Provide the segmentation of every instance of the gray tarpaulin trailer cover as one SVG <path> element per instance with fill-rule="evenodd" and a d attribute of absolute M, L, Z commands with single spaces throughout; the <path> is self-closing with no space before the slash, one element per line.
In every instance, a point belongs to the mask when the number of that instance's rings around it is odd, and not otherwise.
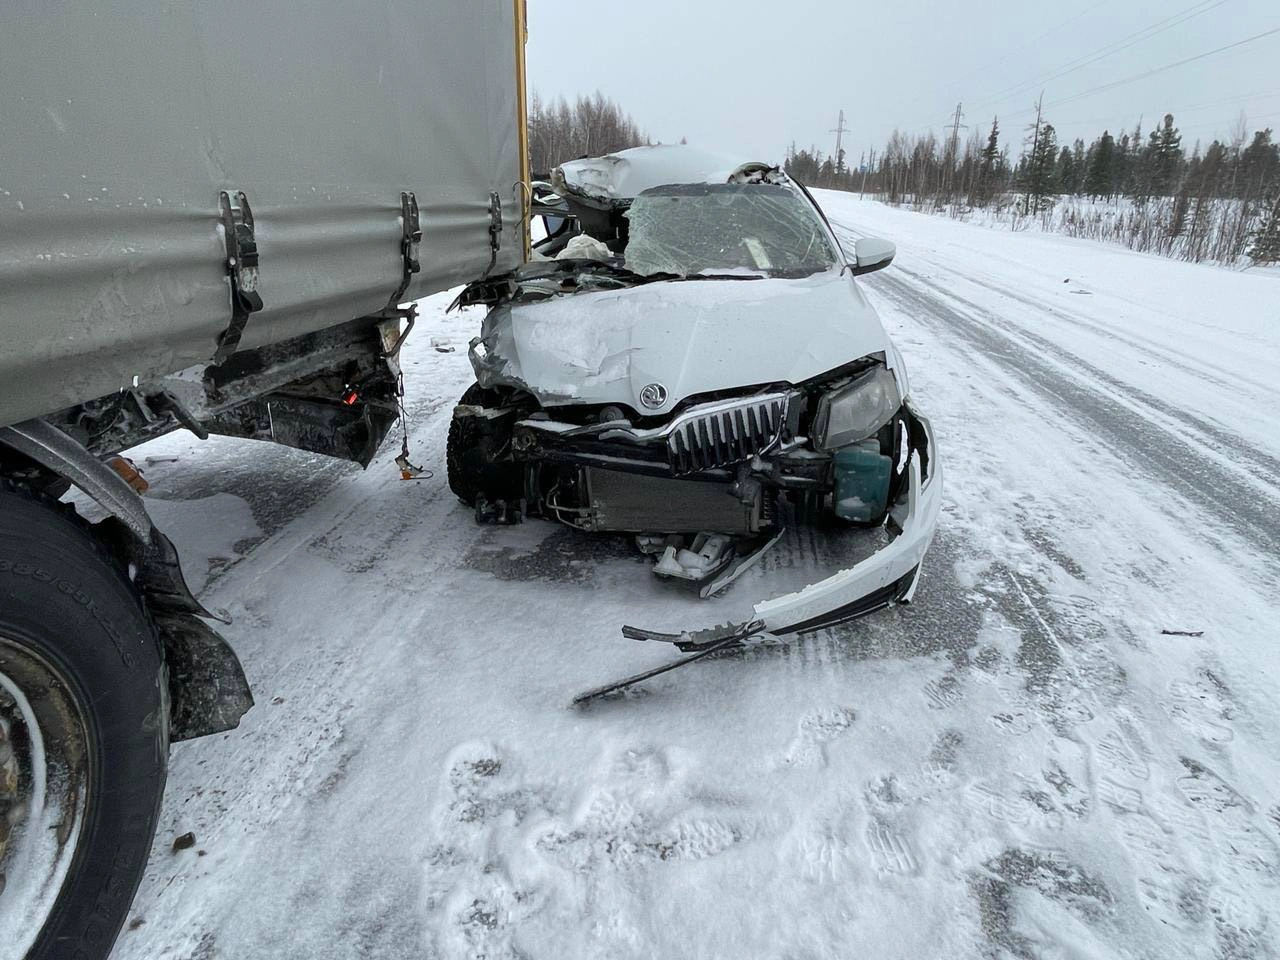
<path fill-rule="evenodd" d="M 515 5 L 509 0 L 313 0 L 302 5 L 291 0 L 8 0 L 0 21 L 0 426 L 38 416 L 209 360 L 232 319 L 219 195 L 243 190 L 251 206 L 260 261 L 258 289 L 265 307 L 250 316 L 240 346 L 252 349 L 382 310 L 402 279 L 401 191 L 414 192 L 421 212 L 421 269 L 402 299 L 416 298 L 480 276 L 491 262 L 491 194 L 501 199 L 502 228 L 495 272 L 510 270 L 521 258 Z"/>

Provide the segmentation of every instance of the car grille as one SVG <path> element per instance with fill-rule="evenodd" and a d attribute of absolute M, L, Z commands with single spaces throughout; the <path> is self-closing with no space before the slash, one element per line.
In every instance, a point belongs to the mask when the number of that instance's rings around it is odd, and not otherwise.
<path fill-rule="evenodd" d="M 667 445 L 673 472 L 679 475 L 741 463 L 770 448 L 778 439 L 785 421 L 788 398 L 786 394 L 772 394 L 743 400 L 710 405 L 688 411 L 674 422 L 667 437 Z"/>

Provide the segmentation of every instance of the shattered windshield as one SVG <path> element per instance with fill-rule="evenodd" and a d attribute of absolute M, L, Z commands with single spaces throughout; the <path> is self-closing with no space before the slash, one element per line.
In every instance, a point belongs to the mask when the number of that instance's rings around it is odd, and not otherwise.
<path fill-rule="evenodd" d="M 814 211 L 796 192 L 784 185 L 727 183 L 660 186 L 643 192 L 635 198 L 628 213 L 629 238 L 625 251 L 625 268 L 642 275 L 669 273 L 683 276 L 704 273 L 737 273 L 793 277 L 806 276 L 828 269 L 836 263 L 836 256 Z"/>

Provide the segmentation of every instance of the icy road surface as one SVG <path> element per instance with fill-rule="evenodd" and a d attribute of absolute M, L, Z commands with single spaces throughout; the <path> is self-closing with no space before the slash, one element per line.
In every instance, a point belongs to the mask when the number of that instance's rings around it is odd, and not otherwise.
<path fill-rule="evenodd" d="M 159 518 L 182 547 L 205 602 L 235 617 L 226 632 L 245 664 L 259 701 L 237 732 L 175 747 L 159 839 L 116 960 L 507 958 L 1271 957 L 1280 947 L 1280 279 L 1156 259 L 1086 242 L 984 229 L 828 194 L 821 197 L 841 233 L 883 235 L 899 243 L 895 266 L 863 281 L 909 362 L 914 396 L 933 419 L 947 464 L 947 503 L 917 603 L 781 649 L 716 658 L 649 683 L 641 695 L 578 712 L 567 705 L 577 691 L 666 660 L 670 651 L 621 639 L 619 624 L 665 625 L 673 607 L 625 542 L 588 538 L 546 522 L 478 529 L 442 477 L 449 409 L 470 378 L 464 350 L 480 316 L 443 316 L 444 297 L 430 300 L 405 352 L 415 455 L 437 471 L 432 481 L 401 483 L 387 448 L 368 472 L 268 446 L 173 436 L 140 451 Z M 172 854 L 173 837 L 193 830 L 196 848 Z"/>

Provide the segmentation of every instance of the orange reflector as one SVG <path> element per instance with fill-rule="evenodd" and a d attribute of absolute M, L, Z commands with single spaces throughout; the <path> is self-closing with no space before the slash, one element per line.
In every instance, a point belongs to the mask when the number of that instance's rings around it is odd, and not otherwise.
<path fill-rule="evenodd" d="M 139 494 L 145 493 L 149 488 L 149 484 L 131 460 L 120 456 L 114 456 L 106 463 L 119 475 Z"/>

